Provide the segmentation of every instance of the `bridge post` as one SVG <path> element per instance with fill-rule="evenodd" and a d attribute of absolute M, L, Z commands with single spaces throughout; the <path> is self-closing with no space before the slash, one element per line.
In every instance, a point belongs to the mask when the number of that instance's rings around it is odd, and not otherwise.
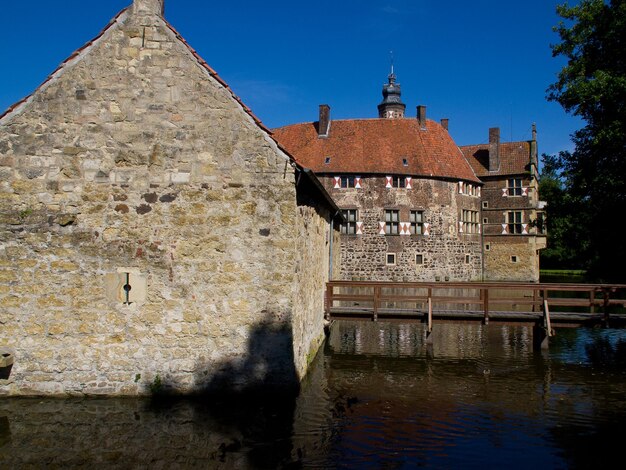
<path fill-rule="evenodd" d="M 483 322 L 486 326 L 489 322 L 489 289 L 484 287 L 483 292 L 484 316 Z"/>
<path fill-rule="evenodd" d="M 535 324 L 533 328 L 533 348 L 535 351 L 542 350 L 547 350 L 549 347 L 549 337 L 554 335 L 551 325 L 547 291 L 544 291 L 543 306 L 544 313 L 543 320 L 543 324 Z"/>
<path fill-rule="evenodd" d="M 326 286 L 325 305 L 325 309 L 324 316 L 325 320 L 329 320 L 330 318 L 330 311 L 332 304 L 333 300 L 333 286 L 328 284 Z"/>
<path fill-rule="evenodd" d="M 609 303 L 610 303 L 609 299 L 610 297 L 609 288 L 603 288 L 603 319 L 604 327 L 607 328 L 609 327 Z"/>
<path fill-rule="evenodd" d="M 380 286 L 374 286 L 373 308 L 373 321 L 376 322 L 378 317 L 378 306 L 380 295 Z"/>
<path fill-rule="evenodd" d="M 536 324 L 533 327 L 533 351 L 547 350 L 549 347 L 549 338 L 546 329 L 542 325 Z"/>
<path fill-rule="evenodd" d="M 432 314 L 432 288 L 428 287 L 428 311 L 426 339 L 426 343 L 427 347 L 432 348 L 433 344 L 432 329 L 433 329 Z"/>

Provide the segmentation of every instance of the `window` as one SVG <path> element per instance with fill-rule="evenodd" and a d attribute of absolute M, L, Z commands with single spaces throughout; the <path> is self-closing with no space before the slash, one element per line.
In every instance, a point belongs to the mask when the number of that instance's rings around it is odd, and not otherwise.
<path fill-rule="evenodd" d="M 479 228 L 478 219 L 479 221 L 478 211 L 468 210 L 463 209 L 462 214 L 463 229 L 465 233 L 469 233 L 471 234 L 479 232 Z"/>
<path fill-rule="evenodd" d="M 469 254 L 465 254 L 465 264 L 470 264 L 470 260 L 471 258 Z"/>
<path fill-rule="evenodd" d="M 332 157 L 325 157 L 324 165 L 325 164 L 330 164 L 331 158 Z"/>
<path fill-rule="evenodd" d="M 397 176 L 393 176 L 392 185 L 395 188 L 405 188 L 406 186 L 406 181 L 405 177 Z"/>
<path fill-rule="evenodd" d="M 508 195 L 511 196 L 521 196 L 522 194 L 522 182 L 521 178 L 509 178 L 508 181 L 507 185 Z"/>
<path fill-rule="evenodd" d="M 348 209 L 346 210 L 342 210 L 342 214 L 344 218 L 344 222 L 341 226 L 341 234 L 356 234 L 357 209 Z"/>
<path fill-rule="evenodd" d="M 484 247 L 485 251 L 490 251 L 490 244 L 486 243 Z"/>
<path fill-rule="evenodd" d="M 385 210 L 385 235 L 395 235 L 399 234 L 399 210 Z"/>
<path fill-rule="evenodd" d="M 423 211 L 410 211 L 410 234 L 423 234 Z"/>
<path fill-rule="evenodd" d="M 386 265 L 396 265 L 396 254 L 394 253 L 387 253 L 386 256 Z"/>
<path fill-rule="evenodd" d="M 423 254 L 416 254 L 415 259 L 416 264 L 418 265 L 422 265 L 424 262 L 424 258 Z"/>
<path fill-rule="evenodd" d="M 518 262 L 518 257 L 516 255 L 512 255 L 514 256 L 511 256 L 511 262 L 516 263 Z"/>
<path fill-rule="evenodd" d="M 403 166 L 408 166 L 408 160 L 405 158 L 403 158 L 402 161 L 403 162 Z"/>
<path fill-rule="evenodd" d="M 341 188 L 354 188 L 355 186 L 355 177 L 353 176 L 341 176 Z"/>
<path fill-rule="evenodd" d="M 488 207 L 488 201 L 483 201 L 482 204 L 483 209 L 487 209 Z"/>
<path fill-rule="evenodd" d="M 507 216 L 508 232 L 511 234 L 522 234 L 522 211 L 511 211 L 506 214 Z"/>
<path fill-rule="evenodd" d="M 488 218 L 483 218 L 483 224 L 488 224 Z"/>

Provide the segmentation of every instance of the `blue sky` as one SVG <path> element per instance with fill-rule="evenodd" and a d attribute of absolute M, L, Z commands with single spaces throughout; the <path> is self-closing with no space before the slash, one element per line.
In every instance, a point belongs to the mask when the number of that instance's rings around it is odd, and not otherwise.
<path fill-rule="evenodd" d="M 317 120 L 318 104 L 330 104 L 332 119 L 377 117 L 377 108 L 390 66 L 390 51 L 393 51 L 395 70 L 407 108 L 406 115 L 414 117 L 416 104 L 426 105 L 429 119 L 450 118 L 450 133 L 459 145 L 488 142 L 488 127 L 500 127 L 503 140 L 529 140 L 533 121 L 537 124 L 540 153 L 551 153 L 572 149 L 570 135 L 584 123 L 566 114 L 558 104 L 545 101 L 545 91 L 565 62 L 551 56 L 550 44 L 559 40 L 551 28 L 558 23 L 555 0 L 504 1 L 500 0 L 448 1 L 424 0 L 318 0 L 313 2 L 287 1 L 236 1 L 165 0 L 166 18 L 219 74 L 269 128 Z M 25 2 L 10 0 L 3 2 L 0 18 L 0 105 L 1 111 L 33 91 L 68 55 L 96 35 L 117 12 L 133 0 L 32 0 Z"/>

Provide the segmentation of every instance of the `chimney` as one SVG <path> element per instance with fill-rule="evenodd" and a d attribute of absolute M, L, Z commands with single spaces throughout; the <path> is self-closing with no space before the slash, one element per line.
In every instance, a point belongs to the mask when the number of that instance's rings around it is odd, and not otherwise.
<path fill-rule="evenodd" d="M 318 133 L 318 137 L 327 137 L 329 133 L 330 127 L 330 106 L 325 104 L 321 104 L 323 105 L 319 105 L 319 110 Z"/>
<path fill-rule="evenodd" d="M 417 108 L 417 116 L 418 122 L 419 122 L 422 129 L 426 129 L 426 106 L 422 105 L 418 105 Z"/>
<path fill-rule="evenodd" d="M 449 119 L 447 118 L 442 118 L 441 121 L 441 125 L 447 132 L 449 125 Z"/>
<path fill-rule="evenodd" d="M 164 9 L 164 0 L 133 0 L 133 8 L 135 13 L 150 14 L 155 14 L 163 17 Z"/>
<path fill-rule="evenodd" d="M 537 132 L 536 125 L 534 122 L 532 125 L 532 139 L 530 144 L 532 149 L 530 150 L 531 156 L 531 163 L 534 167 L 535 171 L 538 171 L 538 159 L 537 136 Z"/>
<path fill-rule="evenodd" d="M 500 164 L 500 129 L 497 127 L 489 129 L 489 171 L 495 171 L 499 170 Z"/>

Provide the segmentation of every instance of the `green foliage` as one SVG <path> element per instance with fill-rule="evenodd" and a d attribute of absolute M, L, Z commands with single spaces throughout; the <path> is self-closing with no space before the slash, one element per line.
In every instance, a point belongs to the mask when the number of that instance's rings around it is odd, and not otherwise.
<path fill-rule="evenodd" d="M 21 211 L 20 211 L 18 215 L 19 215 L 20 219 L 24 219 L 30 216 L 33 212 L 33 210 L 29 208 Z"/>
<path fill-rule="evenodd" d="M 163 384 L 159 374 L 157 374 L 154 379 L 152 383 L 150 385 L 150 390 L 153 395 L 158 395 L 162 393 L 163 391 Z"/>
<path fill-rule="evenodd" d="M 578 5 L 571 7 L 566 4 L 557 7 L 557 11 L 564 20 L 555 29 L 562 41 L 553 47 L 553 55 L 566 57 L 568 62 L 558 75 L 558 81 L 548 88 L 548 99 L 559 102 L 567 112 L 580 116 L 586 123 L 585 127 L 575 132 L 572 137 L 576 148 L 572 153 L 561 152 L 554 163 L 558 169 L 563 192 L 563 203 L 569 207 L 564 215 L 562 233 L 556 232 L 553 237 L 565 237 L 572 229 L 581 232 L 586 240 L 578 238 L 561 240 L 563 248 L 574 241 L 570 248 L 589 261 L 590 273 L 600 280 L 623 281 L 622 267 L 626 261 L 626 240 L 618 226 L 626 210 L 626 56 L 626 0 L 582 0 Z M 553 204 L 545 193 L 541 196 Z"/>
<path fill-rule="evenodd" d="M 542 251 L 541 258 L 542 268 L 549 269 L 585 269 L 589 266 L 585 262 L 588 257 L 588 240 L 584 232 L 579 229 L 581 218 L 580 206 L 565 188 L 566 181 L 562 175 L 562 168 L 561 161 L 566 157 L 565 152 L 561 152 L 558 156 L 542 154 L 542 169 L 540 177 L 539 189 L 542 199 L 549 201 L 546 209 L 547 239 L 547 248 Z"/>

